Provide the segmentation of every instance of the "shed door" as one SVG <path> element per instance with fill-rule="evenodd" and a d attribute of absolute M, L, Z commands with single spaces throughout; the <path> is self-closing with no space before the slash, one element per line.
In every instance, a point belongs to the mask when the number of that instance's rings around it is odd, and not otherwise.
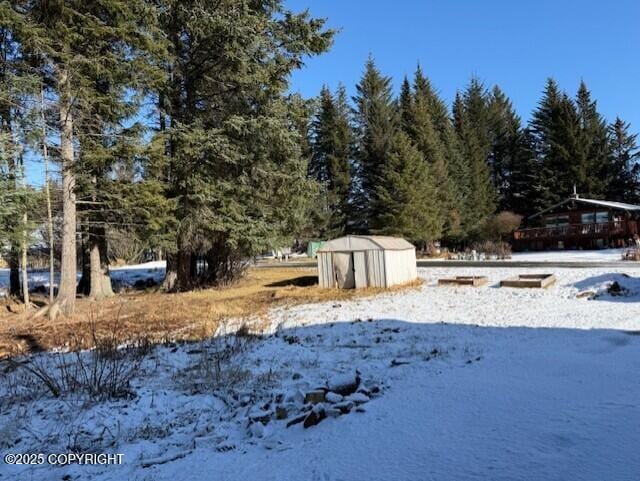
<path fill-rule="evenodd" d="M 341 288 L 355 288 L 354 270 L 353 253 L 334 252 L 332 257 L 333 261 L 333 270 L 336 282 L 336 287 Z"/>
<path fill-rule="evenodd" d="M 355 288 L 363 288 L 368 287 L 368 275 L 366 261 L 366 257 L 365 252 L 362 251 L 353 253 L 354 264 L 354 268 Z"/>

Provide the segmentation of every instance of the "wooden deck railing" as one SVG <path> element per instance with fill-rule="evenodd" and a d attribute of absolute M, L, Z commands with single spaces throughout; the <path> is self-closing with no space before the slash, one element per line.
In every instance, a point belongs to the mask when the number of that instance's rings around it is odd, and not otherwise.
<path fill-rule="evenodd" d="M 577 224 L 549 227 L 522 229 L 514 232 L 514 240 L 521 240 L 546 239 L 553 238 L 582 237 L 601 237 L 618 236 L 627 234 L 632 235 L 636 229 L 632 229 L 627 225 L 627 221 L 614 221 L 605 223 Z"/>

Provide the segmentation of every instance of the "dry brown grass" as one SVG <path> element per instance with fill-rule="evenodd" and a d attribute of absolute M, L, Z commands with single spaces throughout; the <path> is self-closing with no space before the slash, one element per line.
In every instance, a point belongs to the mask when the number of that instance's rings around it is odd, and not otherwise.
<path fill-rule="evenodd" d="M 175 340 L 198 340 L 212 335 L 224 319 L 263 316 L 269 308 L 287 303 L 294 304 L 350 299 L 356 297 L 379 294 L 381 289 L 346 290 L 318 288 L 316 269 L 278 267 L 274 268 L 256 268 L 249 270 L 247 275 L 234 286 L 174 294 L 158 292 L 140 292 L 121 294 L 100 302 L 79 299 L 75 316 L 68 318 L 63 318 L 52 321 L 45 319 L 30 320 L 26 314 L 10 312 L 7 305 L 0 314 L 0 357 L 32 351 L 62 347 L 69 347 L 71 342 L 91 348 L 94 328 L 105 333 L 113 332 L 115 322 L 119 332 L 123 333 L 123 341 L 146 339 L 156 342 Z M 422 282 L 417 281 L 408 286 L 396 287 L 391 290 L 418 287 Z"/>

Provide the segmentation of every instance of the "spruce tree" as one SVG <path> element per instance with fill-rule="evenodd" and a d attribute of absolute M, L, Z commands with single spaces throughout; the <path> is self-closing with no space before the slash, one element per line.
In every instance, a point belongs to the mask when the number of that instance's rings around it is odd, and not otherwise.
<path fill-rule="evenodd" d="M 491 150 L 491 135 L 489 119 L 488 94 L 482 83 L 473 77 L 462 97 L 457 96 L 454 106 L 454 119 L 456 131 L 460 144 L 463 157 L 468 166 L 469 181 L 463 222 L 466 232 L 472 234 L 478 232 L 488 217 L 494 213 L 496 205 L 496 196 L 495 189 L 491 181 L 488 161 Z"/>
<path fill-rule="evenodd" d="M 534 140 L 532 134 L 528 129 L 524 129 L 518 138 L 514 139 L 518 149 L 510 154 L 508 171 L 506 179 L 506 188 L 502 193 L 500 209 L 514 212 L 526 218 L 535 213 L 538 205 L 539 193 L 541 192 L 539 170 L 540 164 L 536 158 Z"/>
<path fill-rule="evenodd" d="M 56 99 L 57 121 L 54 126 L 60 137 L 58 153 L 61 165 L 63 198 L 61 279 L 56 300 L 47 311 L 52 318 L 60 311 L 67 315 L 74 312 L 76 293 L 76 242 L 78 178 L 79 165 L 77 160 L 88 155 L 90 150 L 80 134 L 87 123 L 101 120 L 101 114 L 110 110 L 114 102 L 126 103 L 126 97 L 120 89 L 113 98 L 100 95 L 115 75 L 136 77 L 138 70 L 129 60 L 137 57 L 138 43 L 143 50 L 152 49 L 155 43 L 146 36 L 146 26 L 153 23 L 154 6 L 143 0 L 126 1 L 111 0 L 104 2 L 88 2 L 78 1 L 56 2 L 38 1 L 15 4 L 14 12 L 19 18 L 15 25 L 22 50 L 40 76 L 38 87 L 46 86 Z M 91 133 L 101 139 L 103 131 L 95 131 Z"/>
<path fill-rule="evenodd" d="M 512 186 L 514 170 L 518 169 L 517 175 L 524 175 L 521 171 L 525 164 L 523 163 L 524 137 L 521 127 L 521 122 L 514 110 L 510 101 L 498 86 L 495 86 L 490 94 L 489 103 L 489 119 L 492 145 L 488 160 L 492 181 L 498 195 L 498 210 L 515 210 L 513 203 L 515 193 Z M 520 184 L 518 188 L 523 188 Z"/>
<path fill-rule="evenodd" d="M 84 105 L 76 111 L 76 126 L 75 130 L 79 148 L 76 170 L 76 192 L 79 199 L 79 224 L 84 235 L 83 243 L 87 251 L 83 258 L 88 262 L 80 283 L 80 289 L 91 298 L 97 300 L 113 295 L 108 265 L 108 231 L 112 226 L 127 222 L 130 215 L 124 208 L 125 204 L 120 196 L 122 190 L 116 183 L 115 171 L 128 164 L 133 169 L 141 167 L 137 161 L 142 145 L 143 126 L 135 118 L 139 112 L 144 93 L 160 80 L 161 72 L 156 66 L 154 56 L 163 53 L 163 43 L 159 41 L 155 11 L 142 1 L 129 1 L 127 7 L 112 11 L 97 11 L 113 25 L 113 33 L 103 35 L 88 46 L 84 55 L 95 57 L 95 65 L 83 72 L 85 96 Z M 140 15 L 145 17 L 145 25 L 141 28 L 139 22 Z"/>
<path fill-rule="evenodd" d="M 430 201 L 433 207 L 431 210 L 433 217 L 429 224 L 430 228 L 429 239 L 438 239 L 443 235 L 445 226 L 449 218 L 452 203 L 451 194 L 451 189 L 444 149 L 440 136 L 434 125 L 431 108 L 431 98 L 432 92 L 427 79 L 417 70 L 409 104 L 401 109 L 403 117 L 407 119 L 403 125 L 410 138 L 423 157 L 431 185 L 425 185 L 425 191 L 432 196 Z M 402 93 L 400 105 L 403 106 Z"/>
<path fill-rule="evenodd" d="M 601 199 L 606 193 L 606 182 L 608 166 L 609 150 L 606 124 L 596 107 L 585 84 L 581 83 L 575 102 L 560 90 L 554 80 L 549 79 L 542 98 L 532 117 L 530 124 L 539 171 L 538 181 L 539 193 L 538 208 L 546 208 L 564 199 L 572 193 L 575 187 L 580 194 Z"/>
<path fill-rule="evenodd" d="M 591 94 L 583 80 L 577 92 L 575 104 L 579 125 L 579 143 L 577 161 L 584 163 L 580 167 L 580 178 L 578 179 L 580 192 L 593 197 L 602 198 L 606 192 L 606 180 L 608 173 L 608 135 L 606 122 L 597 109 L 597 102 L 591 99 Z"/>
<path fill-rule="evenodd" d="M 328 163 L 328 156 L 331 149 L 331 136 L 333 132 L 335 115 L 336 115 L 333 96 L 328 86 L 324 85 L 319 94 L 317 111 L 312 122 L 311 128 L 312 148 L 312 154 L 308 169 L 310 177 L 320 183 L 325 183 L 329 180 Z"/>
<path fill-rule="evenodd" d="M 28 147 L 32 125 L 32 97 L 36 91 L 39 82 L 21 42 L 25 36 L 34 33 L 25 23 L 20 11 L 12 9 L 9 2 L 0 4 L 0 195 L 0 203 L 4 205 L 0 210 L 0 253 L 7 259 L 10 271 L 9 276 L 9 295 L 16 298 L 20 295 L 29 309 L 29 296 L 27 278 L 27 255 L 30 233 L 33 229 L 30 213 L 36 196 L 33 190 L 26 185 L 25 152 Z"/>
<path fill-rule="evenodd" d="M 391 147 L 379 179 L 375 187 L 376 216 L 372 221 L 372 232 L 403 237 L 423 248 L 427 242 L 439 239 L 441 224 L 438 219 L 437 207 L 433 201 L 435 194 L 434 178 L 429 174 L 429 167 L 418 148 L 414 146 L 406 133 L 399 131 L 393 137 Z"/>
<path fill-rule="evenodd" d="M 402 83 L 398 100 L 398 104 L 400 121 L 400 126 L 406 133 L 411 134 L 412 129 L 414 128 L 413 124 L 414 120 L 414 97 L 411 85 L 407 77 L 405 76 Z"/>
<path fill-rule="evenodd" d="M 609 153 L 610 157 L 608 170 L 606 196 L 608 200 L 621 202 L 636 203 L 640 202 L 640 150 L 637 143 L 637 134 L 630 134 L 630 125 L 618 117 L 609 127 Z"/>
<path fill-rule="evenodd" d="M 160 143 L 166 140 L 164 178 L 167 198 L 175 200 L 175 243 L 168 253 L 166 288 L 173 290 L 182 290 L 205 284 L 219 284 L 237 279 L 247 256 L 290 242 L 307 207 L 311 185 L 307 177 L 308 161 L 301 147 L 303 142 L 296 110 L 297 103 L 285 95 L 290 73 L 301 65 L 304 56 L 322 53 L 329 47 L 333 32 L 324 28 L 324 20 L 311 18 L 307 12 L 296 14 L 285 9 L 281 1 L 237 1 L 207 2 L 163 0 L 161 4 L 161 24 L 170 44 L 169 55 L 164 61 L 167 82 L 158 90 L 158 103 L 163 112 Z"/>
<path fill-rule="evenodd" d="M 538 190 L 534 210 L 540 210 L 548 207 L 566 198 L 571 192 L 570 188 L 576 180 L 570 175 L 566 175 L 569 166 L 565 161 L 563 150 L 563 141 L 561 131 L 569 121 L 563 119 L 571 110 L 566 96 L 560 90 L 555 80 L 549 78 L 547 82 L 541 99 L 537 108 L 533 113 L 529 126 L 532 141 L 538 168 L 537 181 Z"/>
<path fill-rule="evenodd" d="M 321 90 L 318 109 L 312 124 L 313 152 L 311 164 L 311 171 L 313 178 L 322 184 L 322 191 L 325 199 L 323 205 L 326 206 L 328 220 L 326 226 L 317 233 L 320 238 L 334 237 L 346 234 L 348 227 L 350 206 L 351 162 L 353 144 L 352 133 L 349 118 L 349 108 L 344 86 L 340 86 L 334 96 L 326 86 Z"/>
<path fill-rule="evenodd" d="M 373 59 L 369 58 L 366 63 L 364 74 L 356 87 L 357 93 L 353 100 L 355 104 L 356 149 L 355 156 L 356 164 L 354 184 L 354 202 L 355 212 L 353 229 L 358 232 L 367 232 L 371 227 L 373 219 L 379 217 L 381 205 L 374 203 L 376 186 L 381 178 L 383 168 L 391 150 L 391 144 L 398 127 L 398 110 L 393 98 L 390 78 L 382 75 L 375 65 Z"/>
<path fill-rule="evenodd" d="M 20 105 L 19 94 L 15 88 L 15 82 L 19 75 L 19 65 L 20 61 L 18 50 L 18 45 L 11 27 L 16 20 L 13 12 L 4 5 L 0 5 L 0 18 L 2 22 L 0 29 L 0 178 L 0 202 L 2 206 L 0 210 L 0 247 L 10 269 L 9 278 L 9 296 L 18 297 L 21 291 L 19 276 L 19 253 L 16 236 L 18 229 L 18 219 L 20 215 L 20 203 L 18 197 L 18 160 L 19 147 L 16 143 L 16 123 L 17 110 L 16 105 Z"/>

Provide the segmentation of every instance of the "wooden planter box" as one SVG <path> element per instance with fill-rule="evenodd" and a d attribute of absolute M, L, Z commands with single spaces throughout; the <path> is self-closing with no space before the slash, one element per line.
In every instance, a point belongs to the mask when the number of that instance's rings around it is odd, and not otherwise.
<path fill-rule="evenodd" d="M 488 283 L 488 278 L 485 276 L 457 276 L 454 278 L 446 278 L 438 280 L 438 285 L 450 285 L 469 286 L 478 287 L 484 285 Z"/>
<path fill-rule="evenodd" d="M 546 288 L 555 283 L 556 279 L 553 274 L 521 274 L 516 277 L 503 280 L 500 283 L 500 287 L 527 288 Z"/>

